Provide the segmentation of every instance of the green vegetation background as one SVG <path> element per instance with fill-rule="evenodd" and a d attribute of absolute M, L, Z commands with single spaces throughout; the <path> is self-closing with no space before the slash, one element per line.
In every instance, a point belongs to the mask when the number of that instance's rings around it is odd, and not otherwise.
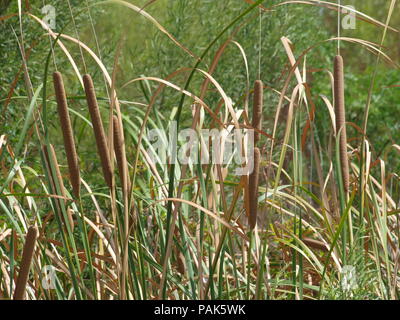
<path fill-rule="evenodd" d="M 118 65 L 117 86 L 120 99 L 146 103 L 146 95 L 142 87 L 136 85 L 120 88 L 126 82 L 142 75 L 164 78 L 178 69 L 193 66 L 193 60 L 140 15 L 124 7 L 113 4 L 103 4 L 89 7 L 100 50 L 101 57 L 111 75 L 118 42 L 123 38 L 123 46 Z M 308 5 L 290 4 L 262 14 L 261 27 L 261 48 L 259 44 L 260 22 L 257 12 L 249 17 L 233 39 L 243 47 L 248 59 L 251 83 L 258 77 L 259 57 L 261 62 L 261 78 L 265 84 L 277 90 L 281 90 L 284 80 L 281 75 L 288 69 L 288 61 L 280 39 L 284 35 L 293 42 L 296 57 L 309 47 L 336 36 L 336 12 Z M 157 0 L 145 9 L 156 19 L 182 44 L 198 55 L 230 21 L 249 5 L 243 0 Z M 20 34 L 18 15 L 0 22 L 0 112 L 1 134 L 6 134 L 11 143 L 16 143 L 29 105 L 23 73 L 19 73 L 22 62 L 19 46 Z M 400 86 L 399 71 L 381 61 L 373 94 L 368 131 L 368 135 L 376 156 L 382 155 L 384 148 L 394 143 L 400 143 L 399 119 L 400 109 Z M 363 112 L 374 67 L 375 57 L 359 45 L 342 43 L 342 53 L 345 59 L 347 120 L 361 126 Z M 96 44 L 87 6 L 100 2 L 93 0 L 82 1 L 68 0 L 22 1 L 23 6 L 36 16 L 42 17 L 41 9 L 45 3 L 56 7 L 58 32 L 74 17 L 76 29 L 71 24 L 63 31 L 74 37 L 78 34 L 80 39 L 97 53 Z M 316 120 L 320 143 L 324 144 L 329 126 L 329 118 L 319 94 L 331 97 L 329 78 L 324 70 L 331 70 L 336 44 L 332 41 L 323 43 L 307 55 L 307 65 L 312 92 L 317 107 Z M 23 35 L 25 51 L 29 52 L 28 66 L 33 88 L 37 88 L 43 81 L 44 63 L 50 47 L 48 37 L 38 23 L 31 18 L 23 16 Z M 231 98 L 241 104 L 246 88 L 246 74 L 243 59 L 237 47 L 231 45 L 220 62 L 214 76 Z M 78 97 L 71 107 L 87 116 L 86 105 L 79 97 L 84 94 L 71 67 L 61 50 L 57 47 L 55 56 L 58 69 L 64 73 L 68 95 Z M 84 133 L 90 128 L 81 124 L 76 117 L 73 124 L 79 127 L 78 148 L 87 170 L 98 165 L 95 150 L 87 140 L 92 136 Z M 89 73 L 94 77 L 99 96 L 106 96 L 105 86 L 98 68 L 88 55 L 82 60 L 78 46 L 65 42 L 82 72 L 85 64 Z M 343 1 L 380 21 L 384 22 L 390 1 L 374 0 Z M 359 38 L 379 43 L 383 30 L 358 20 L 356 30 L 343 30 L 343 36 Z M 178 94 L 168 89 L 163 92 L 154 110 L 154 117 L 170 118 L 176 106 Z M 384 50 L 395 62 L 399 63 L 400 51 L 400 35 L 389 31 Z M 278 95 L 267 90 L 266 95 L 266 111 L 264 128 L 271 127 Z M 18 13 L 17 1 L 0 0 L 0 16 Z M 39 161 L 34 135 L 28 141 L 27 160 L 31 162 Z M 5 102 L 13 82 L 18 74 L 19 76 L 11 102 L 6 107 Z M 49 105 L 53 128 L 59 127 L 54 103 Z M 397 4 L 391 25 L 396 28 L 400 28 L 399 8 Z M 218 44 L 200 67 L 207 69 L 217 49 Z M 215 107 L 218 102 L 218 95 L 209 94 L 206 102 Z M 189 104 L 185 108 L 184 117 L 189 125 L 191 114 Z M 135 120 L 135 115 L 126 105 L 123 113 Z M 192 84 L 192 89 L 199 88 L 202 79 L 198 76 Z M 183 85 L 185 79 L 178 77 L 172 81 L 178 85 Z M 283 1 L 265 1 L 266 8 Z M 147 1 L 131 1 L 138 6 L 144 5 Z M 398 160 L 393 157 L 392 164 L 398 166 Z M 354 134 L 351 128 L 348 134 L 351 139 Z M 152 90 L 157 86 L 151 83 Z"/>

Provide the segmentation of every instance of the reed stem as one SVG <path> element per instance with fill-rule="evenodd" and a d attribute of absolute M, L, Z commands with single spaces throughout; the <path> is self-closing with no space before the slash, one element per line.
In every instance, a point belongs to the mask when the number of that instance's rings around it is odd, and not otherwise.
<path fill-rule="evenodd" d="M 252 125 L 255 130 L 254 135 L 254 144 L 256 145 L 260 139 L 260 135 L 259 131 L 261 131 L 262 127 L 262 123 L 263 101 L 263 84 L 261 80 L 256 80 L 255 83 L 254 89 L 254 93 L 253 110 Z"/>

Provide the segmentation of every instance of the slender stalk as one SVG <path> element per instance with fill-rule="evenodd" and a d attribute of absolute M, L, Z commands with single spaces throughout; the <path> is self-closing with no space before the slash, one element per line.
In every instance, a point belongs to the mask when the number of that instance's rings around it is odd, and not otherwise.
<path fill-rule="evenodd" d="M 254 135 L 254 144 L 256 145 L 257 143 L 260 139 L 260 134 L 259 132 L 262 128 L 262 123 L 263 101 L 263 84 L 261 80 L 255 80 L 254 91 L 253 113 L 252 121 L 252 125 L 255 130 Z"/>

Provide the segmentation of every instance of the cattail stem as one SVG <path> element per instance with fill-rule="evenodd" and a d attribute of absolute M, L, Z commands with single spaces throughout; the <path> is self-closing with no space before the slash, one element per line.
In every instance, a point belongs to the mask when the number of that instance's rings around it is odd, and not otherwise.
<path fill-rule="evenodd" d="M 252 172 L 249 177 L 249 203 L 250 209 L 249 222 L 250 228 L 252 231 L 255 227 L 257 221 L 258 201 L 258 190 L 259 180 L 260 166 L 260 162 L 261 156 L 259 148 L 255 147 L 254 150 L 254 168 Z"/>
<path fill-rule="evenodd" d="M 349 168 L 347 152 L 347 137 L 345 121 L 345 107 L 344 84 L 344 75 L 343 58 L 339 55 L 335 57 L 334 64 L 334 91 L 336 123 L 337 136 L 340 130 L 339 152 L 340 156 L 341 170 L 344 188 L 347 193 L 349 190 Z"/>
<path fill-rule="evenodd" d="M 63 136 L 65 149 L 69 170 L 69 174 L 70 180 L 75 197 L 79 198 L 80 192 L 80 172 L 78 158 L 76 151 L 72 128 L 68 110 L 68 108 L 65 90 L 61 73 L 56 71 L 53 75 L 53 79 L 58 110 Z"/>
<path fill-rule="evenodd" d="M 263 84 L 261 80 L 257 80 L 255 81 L 254 90 L 253 112 L 252 123 L 252 125 L 255 130 L 254 135 L 254 144 L 256 145 L 257 143 L 260 139 L 260 133 L 257 131 L 261 131 L 262 127 L 262 122 L 263 100 Z"/>
<path fill-rule="evenodd" d="M 92 122 L 98 151 L 100 158 L 102 166 L 103 172 L 104 177 L 107 184 L 111 189 L 112 185 L 112 174 L 111 163 L 109 155 L 108 147 L 104 130 L 96 97 L 96 95 L 92 79 L 90 75 L 87 74 L 83 76 L 83 78 L 86 96 L 87 101 Z"/>
<path fill-rule="evenodd" d="M 24 247 L 23 252 L 20 268 L 19 274 L 17 280 L 13 298 L 15 300 L 25 300 L 25 295 L 26 287 L 28 279 L 30 267 L 32 262 L 38 231 L 36 227 L 32 226 L 28 230 Z"/>
<path fill-rule="evenodd" d="M 49 144 L 50 150 L 48 150 L 46 145 L 43 146 L 43 153 L 45 154 L 46 160 L 48 164 L 48 169 L 54 194 L 57 194 L 57 185 L 56 181 L 58 181 L 60 189 L 61 196 L 65 197 L 66 199 L 66 195 L 62 177 L 59 167 L 56 155 L 54 148 L 52 144 Z M 64 225 L 66 224 L 62 211 L 61 206 L 60 199 L 56 199 L 57 203 L 57 211 L 61 220 Z M 69 207 L 67 211 L 68 222 L 73 232 L 74 224 L 72 211 Z M 51 167 L 51 163 L 53 163 L 55 171 L 55 177 L 53 174 Z M 62 201 L 66 204 L 65 200 Z"/>

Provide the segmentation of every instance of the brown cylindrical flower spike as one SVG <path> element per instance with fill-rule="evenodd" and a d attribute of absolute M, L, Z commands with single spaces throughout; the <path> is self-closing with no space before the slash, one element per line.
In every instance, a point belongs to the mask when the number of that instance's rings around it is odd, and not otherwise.
<path fill-rule="evenodd" d="M 125 159 L 124 154 L 124 144 L 121 126 L 117 116 L 113 115 L 113 127 L 114 135 L 113 139 L 114 143 L 114 149 L 116 157 L 118 169 L 121 181 L 122 186 L 125 193 L 130 189 L 130 182 L 128 176 L 126 165 L 124 163 Z M 127 188 L 127 190 L 124 189 Z"/>
<path fill-rule="evenodd" d="M 342 178 L 345 191 L 348 192 L 349 190 L 349 168 L 347 150 L 347 137 L 345 121 L 345 107 L 344 84 L 344 75 L 343 58 L 339 55 L 335 57 L 334 64 L 334 90 L 336 124 L 337 136 L 340 130 L 340 136 L 339 147 Z"/>
<path fill-rule="evenodd" d="M 68 109 L 67 101 L 62 76 L 60 72 L 55 72 L 53 75 L 53 79 L 58 110 L 63 136 L 65 149 L 69 170 L 69 175 L 74 195 L 78 198 L 80 193 L 80 172 L 78 158 L 76 151 L 70 119 Z"/>
<path fill-rule="evenodd" d="M 250 228 L 252 231 L 255 227 L 257 221 L 258 201 L 258 192 L 259 180 L 260 166 L 260 162 L 261 156 L 259 148 L 255 147 L 254 150 L 254 168 L 252 172 L 249 177 L 249 201 L 250 209 L 249 222 Z"/>
<path fill-rule="evenodd" d="M 26 287 L 28 280 L 29 272 L 32 261 L 35 248 L 38 231 L 36 227 L 32 226 L 28 230 L 24 247 L 23 252 L 19 273 L 17 280 L 13 298 L 15 300 L 24 300 L 25 298 Z"/>
<path fill-rule="evenodd" d="M 253 112 L 252 120 L 252 124 L 253 128 L 257 130 L 261 130 L 262 128 L 262 123 L 263 101 L 263 84 L 261 80 L 256 80 L 255 82 L 254 91 Z M 254 133 L 254 144 L 255 144 L 259 141 L 260 137 L 260 133 L 256 131 Z"/>
<path fill-rule="evenodd" d="M 112 176 L 111 163 L 104 129 L 100 114 L 95 91 L 92 79 L 90 75 L 86 74 L 83 77 L 84 84 L 87 102 L 93 126 L 97 147 L 101 162 L 102 166 L 103 172 L 104 177 L 107 184 L 111 189 L 112 185 Z"/>

